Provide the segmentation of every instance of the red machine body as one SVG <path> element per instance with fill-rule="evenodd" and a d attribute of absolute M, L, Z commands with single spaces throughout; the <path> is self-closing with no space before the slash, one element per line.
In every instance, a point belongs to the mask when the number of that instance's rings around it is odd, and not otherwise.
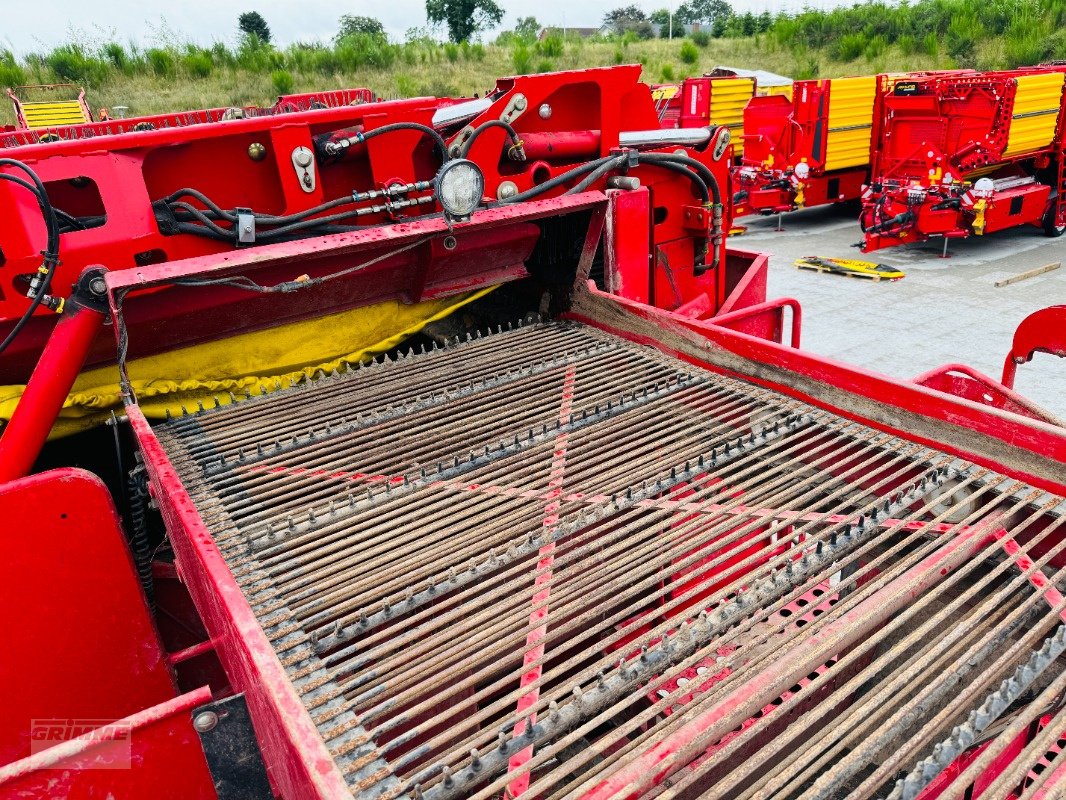
<path fill-rule="evenodd" d="M 753 97 L 744 108 L 744 151 L 739 164 L 734 167 L 734 195 L 735 215 L 781 213 L 798 209 L 858 199 L 868 176 L 870 132 L 872 121 L 875 79 L 871 77 L 795 81 L 791 100 L 781 95 Z"/>
<path fill-rule="evenodd" d="M 683 160 L 655 160 L 664 140 L 640 128 L 618 130 L 621 101 L 654 114 L 648 91 L 625 69 L 502 80 L 500 95 L 447 123 L 447 148 L 484 167 L 485 194 L 470 213 L 388 218 L 389 208 L 363 215 L 380 224 L 234 248 L 223 237 L 247 224 L 192 206 L 224 233 L 209 240 L 185 229 L 189 249 L 146 264 L 82 272 L 26 393 L 34 402 L 0 436 L 0 511 L 6 524 L 7 641 L 37 658 L 4 660 L 5 684 L 18 694 L 0 728 L 0 798 L 60 794 L 133 800 L 161 790 L 182 797 L 382 798 L 613 797 L 766 794 L 920 798 L 1060 796 L 1066 773 L 1056 761 L 1066 722 L 1060 699 L 1066 687 L 1066 601 L 1057 587 L 1066 573 L 1066 430 L 996 382 L 900 381 L 798 350 L 798 315 L 788 342 L 782 313 L 795 302 L 752 303 L 765 289 L 765 262 L 713 240 L 724 223 L 690 176 L 729 176 L 713 137 Z M 392 299 L 414 302 L 493 288 L 433 330 L 402 339 L 379 360 L 227 397 L 153 426 L 128 378 L 117 453 L 98 454 L 132 486 L 120 496 L 124 521 L 98 478 L 68 467 L 26 476 L 45 426 L 107 315 L 112 358 L 188 340 L 190 318 L 207 339 Z M 183 141 L 169 141 L 179 167 L 194 146 L 246 157 L 250 142 L 287 155 L 322 134 L 355 175 L 385 163 L 411 184 L 433 163 L 432 136 L 408 127 L 360 139 L 323 109 L 257 128 L 252 120 L 186 128 Z M 611 168 L 575 174 L 549 158 L 558 140 Z M 417 102 L 369 106 L 391 120 L 431 119 L 443 106 Z M 1060 346 L 1041 339 L 1044 317 L 1014 344 L 1018 359 Z M 495 122 L 511 111 L 530 162 L 509 160 L 518 144 Z M 144 514 L 159 510 L 159 541 L 145 542 Z"/>
<path fill-rule="evenodd" d="M 1063 65 L 1050 65 L 1006 71 L 977 73 L 968 71 L 879 77 L 871 180 L 863 196 L 864 251 L 935 238 L 947 240 L 985 234 L 1021 225 L 1041 226 L 1048 236 L 1059 236 L 1066 228 L 1066 199 L 1062 190 L 1064 177 Z"/>
<path fill-rule="evenodd" d="M 13 148 L 32 144 L 81 139 L 169 128 L 182 128 L 190 125 L 209 124 L 241 119 L 362 104 L 375 101 L 376 97 L 371 90 L 364 88 L 329 90 L 280 96 L 272 106 L 227 107 L 107 119 L 71 125 L 48 125 L 31 128 L 20 125 L 13 131 L 0 133 L 0 147 Z"/>
<path fill-rule="evenodd" d="M 469 132 L 486 121 L 505 119 L 522 138 L 521 158 L 502 128 L 487 128 L 466 153 L 485 172 L 485 198 L 495 201 L 548 184 L 571 167 L 616 152 L 622 140 L 641 150 L 669 153 L 670 136 L 660 130 L 648 87 L 638 82 L 639 67 L 620 68 L 507 79 L 484 99 L 469 101 L 429 98 L 338 106 L 298 113 L 213 121 L 212 112 L 200 112 L 203 123 L 125 132 L 125 127 L 80 126 L 57 134 L 69 139 L 10 148 L 5 155 L 22 160 L 40 173 L 53 204 L 76 220 L 61 236 L 63 256 L 52 282 L 53 294 L 64 296 L 84 267 L 101 263 L 116 271 L 233 250 L 235 242 L 190 233 L 173 218 L 169 203 L 192 203 L 195 209 L 204 209 L 202 196 L 224 209 L 249 208 L 253 214 L 293 217 L 338 198 L 352 197 L 350 222 L 360 225 L 393 224 L 436 210 L 428 193 L 439 164 L 431 139 L 408 125 L 431 126 L 461 146 Z M 715 175 L 725 198 L 716 210 L 703 206 L 688 180 L 671 171 L 642 164 L 626 171 L 643 187 L 623 202 L 627 224 L 611 235 L 629 239 L 639 256 L 625 255 L 615 274 L 622 283 L 611 288 L 628 297 L 673 309 L 695 300 L 703 316 L 765 301 L 764 282 L 756 277 L 743 283 L 755 294 L 730 299 L 748 266 L 725 256 L 722 234 L 708 235 L 729 216 L 729 178 L 721 147 L 704 128 L 701 141 L 685 150 Z M 26 307 L 26 283 L 39 267 L 44 232 L 33 198 L 14 184 L 0 183 L 0 207 L 11 222 L 0 233 L 4 277 L 0 299 L 0 334 L 5 334 Z M 181 316 L 192 334 L 199 316 L 211 317 L 195 335 L 207 337 L 243 327 L 245 320 L 225 320 L 211 310 L 227 307 L 238 296 L 223 287 L 212 297 L 170 288 L 148 307 L 130 311 L 131 330 Z M 55 320 L 42 308 L 7 354 L 0 370 L 0 381 L 25 380 Z M 326 155 L 331 137 L 359 137 L 396 124 L 400 129 Z M 133 336 L 140 355 L 183 343 Z M 100 338 L 91 351 L 89 363 L 108 361 L 111 343 Z M 293 161 L 302 152 L 313 158 L 306 169 Z M 708 247 L 714 262 L 723 268 L 703 269 Z M 363 99 L 362 90 L 336 96 Z M 166 198 L 187 188 L 195 194 Z M 283 98 L 276 108 L 283 111 L 291 103 Z M 509 246 L 525 248 L 521 237 Z M 548 197 L 566 189 L 547 189 Z"/>

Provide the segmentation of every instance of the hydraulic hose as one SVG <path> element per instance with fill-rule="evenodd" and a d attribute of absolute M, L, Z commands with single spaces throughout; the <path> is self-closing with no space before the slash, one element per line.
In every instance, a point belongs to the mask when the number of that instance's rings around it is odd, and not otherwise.
<path fill-rule="evenodd" d="M 0 166 L 13 166 L 28 175 L 29 181 L 14 175 L 0 173 L 0 179 L 14 183 L 30 191 L 35 197 L 45 225 L 47 242 L 41 266 L 31 282 L 31 291 L 32 295 L 30 304 L 0 345 L 0 355 L 11 345 L 36 311 L 46 300 L 56 268 L 59 262 L 60 238 L 60 226 L 55 212 L 49 200 L 43 183 L 37 175 L 29 166 L 18 160 L 0 157 Z"/>
<path fill-rule="evenodd" d="M 485 130 L 495 127 L 501 128 L 506 131 L 511 141 L 511 146 L 508 150 L 508 155 L 515 154 L 512 160 L 525 161 L 525 153 L 522 147 L 522 141 L 513 127 L 508 123 L 502 120 L 488 120 L 473 130 L 459 151 L 459 157 L 466 158 L 474 142 Z"/>
<path fill-rule="evenodd" d="M 409 122 L 395 122 L 364 132 L 358 132 L 349 137 L 325 143 L 324 150 L 327 155 L 338 155 L 352 145 L 361 143 L 378 136 L 403 130 L 410 130 L 417 131 L 434 140 L 442 152 L 442 158 L 445 163 L 449 160 L 448 148 L 443 136 L 433 128 L 419 123 Z"/>

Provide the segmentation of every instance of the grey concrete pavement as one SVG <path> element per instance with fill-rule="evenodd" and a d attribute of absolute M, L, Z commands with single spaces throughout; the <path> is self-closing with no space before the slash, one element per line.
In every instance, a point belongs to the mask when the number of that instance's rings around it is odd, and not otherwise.
<path fill-rule="evenodd" d="M 804 312 L 803 347 L 808 350 L 906 379 L 948 362 L 962 362 L 998 379 L 1017 324 L 1030 312 L 1049 305 L 1066 303 L 1066 264 L 1054 271 L 997 289 L 994 281 L 1046 264 L 1066 260 L 1066 238 L 1047 238 L 1039 228 L 1025 227 L 949 243 L 949 258 L 940 258 L 942 243 L 935 241 L 888 249 L 864 256 L 852 245 L 862 238 L 851 206 L 816 208 L 784 215 L 782 232 L 776 232 L 777 218 L 749 217 L 737 221 L 749 227 L 747 233 L 732 240 L 736 247 L 770 254 L 768 297 L 792 296 L 801 302 Z M 1066 360 L 1038 353 L 1033 361 L 1018 368 L 1016 389 L 1061 418 L 1066 418 Z M 792 261 L 807 255 L 863 259 L 900 267 L 907 275 L 902 281 L 880 282 L 796 269 Z"/>

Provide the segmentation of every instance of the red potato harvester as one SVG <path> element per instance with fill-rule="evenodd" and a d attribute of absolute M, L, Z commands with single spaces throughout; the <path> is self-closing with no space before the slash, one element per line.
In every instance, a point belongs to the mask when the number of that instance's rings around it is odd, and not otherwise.
<path fill-rule="evenodd" d="M 508 79 L 476 103 L 425 100 L 330 110 L 116 136 L 70 162 L 82 140 L 14 150 L 3 172 L 27 183 L 47 263 L 33 295 L 63 309 L 0 445 L 0 507 L 5 515 L 4 642 L 23 658 L 0 660 L 9 695 L 0 728 L 0 797 L 546 798 L 551 797 L 1056 797 L 1062 794 L 1066 631 L 1066 429 L 1006 387 L 956 364 L 909 383 L 826 360 L 782 343 L 781 305 L 760 303 L 715 316 L 733 262 L 758 270 L 759 258 L 728 252 L 717 234 L 729 221 L 727 172 L 715 136 L 682 149 L 642 127 L 655 108 L 634 67 Z M 117 446 L 95 456 L 130 481 L 117 493 L 84 469 L 48 467 L 71 439 L 50 443 L 38 473 L 31 466 L 83 362 L 104 359 L 109 336 L 123 408 L 111 427 Z M 179 369 L 187 349 L 223 362 L 242 358 L 253 379 L 170 389 L 207 394 L 152 424 L 153 383 L 137 370 Z M 129 215 L 71 232 L 52 186 L 74 167 L 103 188 L 113 168 L 131 180 Z M 115 226 L 131 231 L 97 252 L 66 294 L 58 295 L 68 238 Z M 1050 316 L 1018 332 L 1014 360 L 1049 349 Z M 245 178 L 243 186 L 193 169 L 208 158 Z M 378 325 L 380 337 L 353 354 L 349 337 Z M 306 175 L 324 193 L 303 199 Z M 147 244 L 165 255 L 136 263 Z M 249 144 L 263 144 L 265 159 L 249 159 Z"/>
<path fill-rule="evenodd" d="M 908 76 L 879 76 L 877 93 L 870 184 L 864 192 L 861 222 L 864 232 L 863 250 L 869 252 L 886 247 L 935 238 L 951 239 L 986 234 L 1021 225 L 1041 227 L 1048 236 L 1060 236 L 1066 228 L 1066 199 L 1063 168 L 1064 128 L 1062 108 L 1065 65 L 1047 65 L 1007 71 L 978 73 L 968 71 Z"/>
<path fill-rule="evenodd" d="M 791 99 L 780 95 L 753 97 L 744 108 L 744 148 L 742 160 L 733 168 L 735 217 L 750 214 L 776 214 L 799 209 L 858 199 L 868 177 L 871 130 L 877 77 L 871 76 L 800 81 L 795 82 Z"/>

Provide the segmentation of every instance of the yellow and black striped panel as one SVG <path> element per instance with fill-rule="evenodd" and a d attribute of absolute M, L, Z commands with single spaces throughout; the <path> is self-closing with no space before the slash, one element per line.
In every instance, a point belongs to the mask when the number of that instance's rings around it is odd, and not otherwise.
<path fill-rule="evenodd" d="M 1015 79 L 1017 86 L 1008 141 L 1004 156 L 1013 156 L 1045 147 L 1050 144 L 1055 133 L 1062 100 L 1064 72 L 1050 72 L 1041 74 L 1021 76 Z"/>
<path fill-rule="evenodd" d="M 726 127 L 730 130 L 735 156 L 739 157 L 743 151 L 743 111 L 748 102 L 755 95 L 755 79 L 745 77 L 736 77 L 710 80 L 710 123 Z"/>
<path fill-rule="evenodd" d="M 865 165 L 869 163 L 869 155 L 873 109 L 877 81 L 876 76 L 832 79 L 830 87 L 828 125 L 829 129 L 826 147 L 825 168 L 828 171 Z"/>
<path fill-rule="evenodd" d="M 81 104 L 77 100 L 67 101 L 32 103 L 22 103 L 22 111 L 28 127 L 33 129 L 86 123 L 90 121 L 87 117 Z"/>

